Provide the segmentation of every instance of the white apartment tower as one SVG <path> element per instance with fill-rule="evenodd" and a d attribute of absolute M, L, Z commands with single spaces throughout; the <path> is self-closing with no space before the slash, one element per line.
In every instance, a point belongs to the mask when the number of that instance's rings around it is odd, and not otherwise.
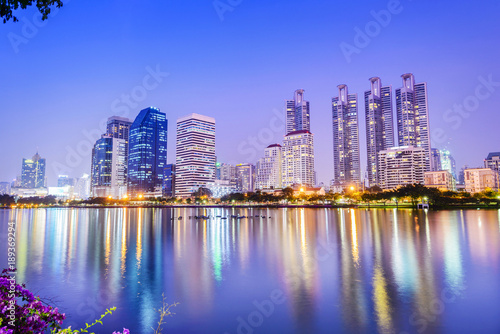
<path fill-rule="evenodd" d="M 406 146 L 402 147 L 395 147 L 379 152 L 379 185 L 383 190 L 398 188 L 396 187 L 417 183 L 424 184 L 424 175 L 426 171 L 426 152 L 423 148 L 411 146 Z"/>
<path fill-rule="evenodd" d="M 278 144 L 272 144 L 265 149 L 265 153 L 264 157 L 259 160 L 257 164 L 256 189 L 266 190 L 267 189 L 282 189 L 282 146 Z"/>
<path fill-rule="evenodd" d="M 399 146 L 414 146 L 423 148 L 426 154 L 425 161 L 426 171 L 431 171 L 431 155 L 429 117 L 427 87 L 427 83 L 421 83 L 415 84 L 415 80 L 412 73 L 402 74 L 403 87 L 396 89 L 396 100 L 397 118 L 398 138 Z"/>
<path fill-rule="evenodd" d="M 369 185 L 373 186 L 378 184 L 377 175 L 378 177 L 378 153 L 394 146 L 393 110 L 392 105 L 392 86 L 383 87 L 380 78 L 376 77 L 369 78 L 370 84 L 370 90 L 364 92 L 365 104 L 365 113 L 366 131 L 367 149 L 368 167 L 367 172 Z"/>
<path fill-rule="evenodd" d="M 338 96 L 332 99 L 333 128 L 334 160 L 334 174 L 335 182 L 341 185 L 348 184 L 360 184 L 360 162 L 359 139 L 358 119 L 357 94 L 349 94 L 347 85 L 343 84 L 338 86 Z"/>
<path fill-rule="evenodd" d="M 303 185 L 311 187 L 314 186 L 315 179 L 314 158 L 314 149 L 313 134 L 306 130 L 298 130 L 287 134 L 284 139 L 284 144 L 282 150 L 283 154 L 282 159 L 282 187 L 289 187 L 293 185 Z"/>
<path fill-rule="evenodd" d="M 206 187 L 207 183 L 214 182 L 215 178 L 216 161 L 215 150 L 215 119 L 210 117 L 194 113 L 180 118 L 177 121 L 176 156 L 176 180 L 175 195 L 178 197 L 190 197 L 192 193 L 202 187 Z"/>

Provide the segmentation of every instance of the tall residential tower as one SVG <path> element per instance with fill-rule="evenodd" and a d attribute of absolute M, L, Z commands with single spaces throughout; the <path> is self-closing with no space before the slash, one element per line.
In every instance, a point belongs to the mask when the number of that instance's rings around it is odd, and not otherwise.
<path fill-rule="evenodd" d="M 367 147 L 368 169 L 368 181 L 370 186 L 378 185 L 378 153 L 394 146 L 393 114 L 392 105 L 392 86 L 382 87 L 380 78 L 376 77 L 369 78 L 371 86 L 369 91 L 365 91 L 364 95 L 365 101 L 366 133 Z"/>
<path fill-rule="evenodd" d="M 357 94 L 348 94 L 348 89 L 347 85 L 343 84 L 338 86 L 339 96 L 332 99 L 333 129 L 334 159 L 334 174 L 335 182 L 342 185 L 351 184 L 360 184 L 360 163 L 359 140 L 358 119 L 357 98 Z"/>
<path fill-rule="evenodd" d="M 431 154 L 430 137 L 429 118 L 427 88 L 427 83 L 420 83 L 416 84 L 412 73 L 402 74 L 403 87 L 396 89 L 397 126 L 398 130 L 398 140 L 399 146 L 411 146 L 420 147 L 425 150 L 425 161 L 426 171 L 431 171 L 431 164 L 430 160 Z"/>
<path fill-rule="evenodd" d="M 215 119 L 210 117 L 194 113 L 180 118 L 177 121 L 176 158 L 176 176 L 175 193 L 177 197 L 188 197 L 200 187 L 206 187 L 207 183 L 214 182 L 216 173 L 215 138 Z"/>

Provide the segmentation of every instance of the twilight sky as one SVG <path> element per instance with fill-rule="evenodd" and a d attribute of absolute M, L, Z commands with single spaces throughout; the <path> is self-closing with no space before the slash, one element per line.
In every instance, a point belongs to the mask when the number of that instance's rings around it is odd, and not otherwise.
<path fill-rule="evenodd" d="M 56 185 L 59 172 L 77 177 L 90 172 L 90 148 L 101 133 L 100 124 L 112 115 L 135 117 L 141 109 L 152 105 L 166 112 L 169 123 L 168 162 L 175 162 L 175 122 L 178 117 L 194 112 L 214 117 L 217 122 L 217 153 L 219 161 L 233 163 L 256 162 L 268 144 L 282 141 L 284 133 L 284 104 L 298 87 L 305 89 L 305 98 L 311 102 L 311 128 L 315 136 L 316 167 L 319 181 L 328 182 L 333 176 L 331 98 L 337 94 L 337 84 L 348 84 L 350 93 L 358 93 L 362 169 L 366 169 L 366 153 L 363 92 L 369 88 L 369 77 L 380 76 L 384 85 L 400 86 L 402 73 L 413 72 L 417 82 L 427 81 L 433 147 L 449 149 L 455 157 L 459 168 L 463 165 L 480 166 L 489 152 L 499 151 L 500 95 L 500 25 L 498 21 L 499 1 L 430 1 L 425 0 L 377 1 L 220 0 L 186 1 L 62 1 L 67 4 L 41 24 L 32 9 L 17 13 L 22 22 L 0 24 L 1 93 L 0 112 L 1 155 L 0 181 L 9 181 L 20 174 L 22 158 L 32 156 L 36 150 L 46 159 L 49 185 Z M 369 36 L 360 37 L 359 31 Z"/>

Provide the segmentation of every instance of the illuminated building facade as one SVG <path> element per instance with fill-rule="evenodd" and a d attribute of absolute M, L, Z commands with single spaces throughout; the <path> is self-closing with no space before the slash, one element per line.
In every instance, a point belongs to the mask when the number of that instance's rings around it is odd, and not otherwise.
<path fill-rule="evenodd" d="M 263 189 L 267 190 L 276 189 L 282 189 L 282 146 L 278 144 L 272 144 L 265 149 L 265 153 L 264 157 L 259 160 L 257 164 L 256 189 Z"/>
<path fill-rule="evenodd" d="M 378 174 L 378 153 L 394 146 L 393 114 L 392 105 L 392 86 L 382 87 L 381 79 L 377 77 L 373 77 L 369 79 L 371 87 L 369 91 L 365 91 L 364 95 L 365 101 L 365 112 L 366 132 L 368 167 L 367 172 L 369 185 L 373 186 L 378 184 L 377 176 Z"/>
<path fill-rule="evenodd" d="M 165 167 L 167 163 L 167 132 L 168 122 L 166 118 L 166 114 L 161 112 L 158 108 L 150 107 L 141 111 L 136 118 L 130 128 L 129 139 L 128 170 L 128 191 L 131 197 L 142 195 L 146 197 L 158 197 L 162 195 L 163 182 Z"/>
<path fill-rule="evenodd" d="M 37 152 L 32 159 L 23 159 L 22 166 L 21 182 L 20 187 L 22 188 L 29 189 L 42 188 L 46 187 L 45 176 L 46 163 L 46 159 L 42 158 Z"/>
<path fill-rule="evenodd" d="M 92 151 L 91 192 L 91 197 L 106 197 L 121 198 L 126 195 L 127 191 L 126 156 L 126 144 L 124 139 L 114 138 L 104 134 L 96 143 Z"/>
<path fill-rule="evenodd" d="M 193 113 L 181 118 L 177 119 L 176 158 L 176 180 L 175 191 L 176 197 L 190 197 L 193 192 L 215 180 L 216 168 L 215 143 L 215 119 L 210 117 Z"/>
<path fill-rule="evenodd" d="M 409 146 L 420 147 L 424 149 L 426 153 L 425 160 L 426 171 L 431 171 L 430 154 L 431 156 L 429 117 L 427 87 L 427 83 L 420 83 L 416 84 L 412 73 L 402 74 L 403 87 L 396 89 L 396 103 L 397 117 L 398 139 L 399 146 Z"/>
<path fill-rule="evenodd" d="M 410 146 L 406 146 L 402 147 L 395 147 L 379 152 L 379 186 L 383 189 L 393 189 L 402 186 L 417 183 L 424 184 L 424 174 L 426 170 L 425 160 L 426 156 L 426 152 L 423 148 Z"/>
<path fill-rule="evenodd" d="M 346 184 L 360 184 L 360 166 L 359 136 L 358 121 L 357 94 L 349 94 L 347 85 L 342 84 L 338 86 L 339 96 L 332 99 L 333 128 L 334 160 L 334 176 L 335 182 L 341 185 Z"/>
<path fill-rule="evenodd" d="M 466 169 L 464 172 L 465 190 L 471 194 L 482 192 L 487 190 L 498 191 L 499 187 L 499 176 L 497 172 L 489 168 L 475 168 L 471 169 Z"/>
<path fill-rule="evenodd" d="M 282 151 L 282 187 L 288 187 L 294 185 L 314 186 L 314 147 L 313 134 L 306 130 L 302 130 L 289 133 L 285 136 Z"/>

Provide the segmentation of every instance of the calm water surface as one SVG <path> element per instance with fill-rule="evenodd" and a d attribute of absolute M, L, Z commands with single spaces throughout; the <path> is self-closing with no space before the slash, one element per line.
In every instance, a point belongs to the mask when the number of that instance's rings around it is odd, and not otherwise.
<path fill-rule="evenodd" d="M 153 308 L 159 308 L 163 292 L 169 302 L 180 302 L 164 327 L 166 333 L 494 333 L 500 333 L 500 211 L 485 210 L 424 212 L 401 209 L 271 209 L 116 209 L 60 209 L 0 210 L 1 248 L 6 249 L 7 222 L 17 222 L 17 254 L 18 280 L 43 297 L 52 298 L 67 315 L 67 323 L 78 329 L 86 322 L 91 322 L 109 307 L 117 306 L 117 311 L 105 319 L 104 326 L 96 327 L 96 333 L 107 333 L 127 327 L 134 333 L 150 333 L 158 318 Z M 215 218 L 238 213 L 254 218 L 240 220 Z M 197 221 L 188 217 L 203 213 L 214 217 L 207 221 Z M 6 266 L 6 255 L 0 259 L 2 267 Z"/>

